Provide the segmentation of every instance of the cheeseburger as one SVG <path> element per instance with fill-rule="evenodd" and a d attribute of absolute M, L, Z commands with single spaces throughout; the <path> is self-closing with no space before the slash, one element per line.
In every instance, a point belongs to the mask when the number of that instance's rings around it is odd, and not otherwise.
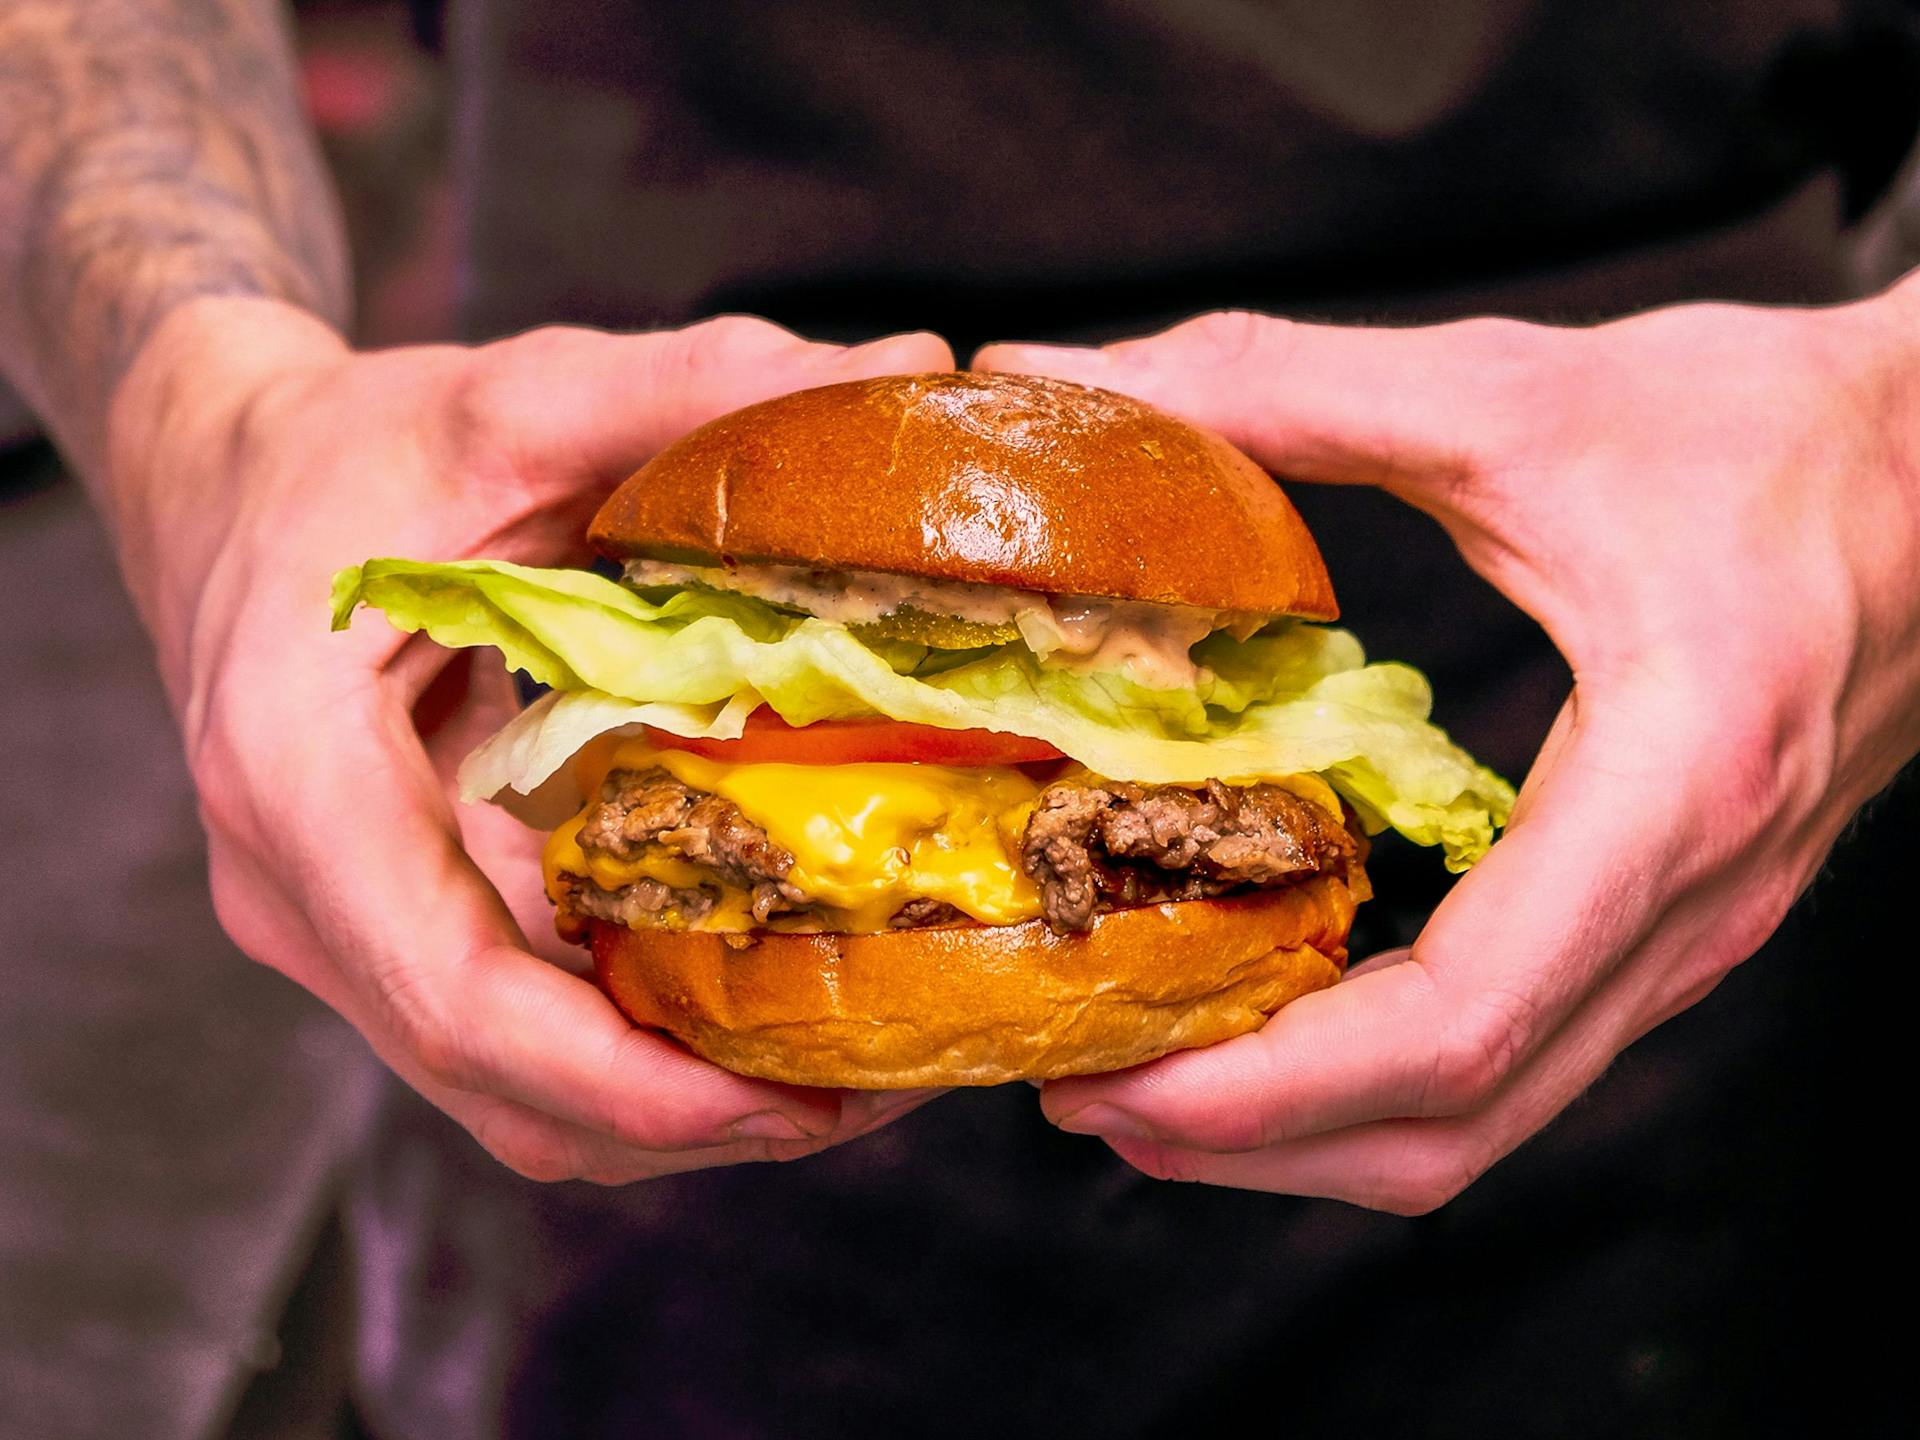
<path fill-rule="evenodd" d="M 447 645 L 489 645 L 550 691 L 465 761 L 464 797 L 496 799 L 545 828 L 544 877 L 562 936 L 590 947 L 601 988 L 632 1019 L 737 1072 L 800 1084 L 872 1088 L 995 1083 L 1115 1069 L 1252 1030 L 1282 1004 L 1339 979 L 1355 904 L 1367 897 L 1366 834 L 1392 827 L 1464 869 L 1489 846 L 1513 793 L 1430 724 L 1426 681 L 1405 665 L 1371 664 L 1343 629 L 1316 544 L 1276 483 L 1226 442 L 1124 396 L 1036 377 L 958 373 L 881 378 L 799 392 L 723 416 L 665 449 L 607 499 L 588 535 L 620 577 L 492 562 L 369 561 L 336 578 L 335 627 L 363 602 Z"/>

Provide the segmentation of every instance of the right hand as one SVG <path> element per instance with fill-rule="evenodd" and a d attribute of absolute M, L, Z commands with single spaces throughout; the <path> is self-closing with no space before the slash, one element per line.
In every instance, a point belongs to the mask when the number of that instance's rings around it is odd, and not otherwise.
<path fill-rule="evenodd" d="M 203 298 L 177 309 L 148 342 L 114 398 L 106 498 L 127 578 L 154 638 L 200 797 L 218 916 L 240 948 L 298 981 L 346 1017 L 390 1066 L 510 1167 L 531 1178 L 624 1181 L 737 1161 L 801 1156 L 868 1130 L 924 1099 L 924 1092 L 866 1095 L 805 1089 L 734 1076 L 627 1022 L 579 972 L 581 955 L 557 943 L 539 882 L 539 837 L 493 809 L 451 804 L 447 780 L 461 753 L 513 713 L 509 676 L 364 617 L 345 635 L 327 631 L 328 579 L 337 568 L 379 554 L 443 560 L 482 555 L 539 565 L 584 561 L 584 525 L 610 489 L 667 442 L 712 416 L 776 393 L 867 375 L 952 367 L 944 341 L 910 334 L 851 349 L 808 343 L 766 322 L 727 318 L 672 332 L 624 336 L 553 327 L 477 348 L 432 346 L 358 355 L 324 324 L 276 301 Z"/>

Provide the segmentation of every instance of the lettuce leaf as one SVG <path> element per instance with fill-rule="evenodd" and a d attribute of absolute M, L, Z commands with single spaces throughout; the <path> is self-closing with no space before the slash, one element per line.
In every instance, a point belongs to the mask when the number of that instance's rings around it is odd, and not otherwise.
<path fill-rule="evenodd" d="M 1358 641 L 1343 630 L 1287 621 L 1242 642 L 1216 633 L 1192 652 L 1209 673 L 1194 690 L 1153 690 L 1115 674 L 1086 674 L 1041 665 L 1023 645 L 994 646 L 956 658 L 901 645 L 867 646 L 843 627 L 724 592 L 682 590 L 655 600 L 585 571 L 535 569 L 489 560 L 442 564 L 374 559 L 334 579 L 334 627 L 343 629 L 360 603 L 382 609 L 395 625 L 450 646 L 494 645 L 512 666 L 560 692 L 526 711 L 468 759 L 461 782 L 470 798 L 537 791 L 592 736 L 644 723 L 687 735 L 737 736 L 746 712 L 762 701 L 791 724 L 872 714 L 950 729 L 979 728 L 1043 739 L 1103 776 L 1147 783 L 1242 782 L 1303 772 L 1322 772 L 1372 830 L 1392 827 L 1419 843 L 1442 846 L 1449 869 L 1462 870 L 1483 854 L 1512 806 L 1513 790 L 1430 724 L 1431 692 L 1423 676 L 1404 664 L 1367 664 Z"/>
<path fill-rule="evenodd" d="M 565 767 L 584 745 L 605 733 L 640 734 L 642 725 L 689 737 L 733 739 L 741 735 L 747 715 L 761 703 L 758 696 L 744 690 L 724 703 L 699 706 L 632 701 L 593 690 L 555 690 L 540 698 L 463 759 L 457 776 L 464 802 L 495 799 L 524 822 L 551 830 L 579 809 L 584 799 Z"/>

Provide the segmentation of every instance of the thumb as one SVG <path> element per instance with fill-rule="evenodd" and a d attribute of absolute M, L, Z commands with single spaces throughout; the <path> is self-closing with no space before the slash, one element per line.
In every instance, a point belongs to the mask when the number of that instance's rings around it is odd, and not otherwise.
<path fill-rule="evenodd" d="M 1489 318 L 1429 327 L 1392 329 L 1308 324 L 1245 311 L 1200 316 L 1158 334 L 1096 349 L 1015 343 L 990 344 L 974 357 L 974 368 L 1037 373 L 1132 394 L 1217 432 L 1273 471 L 1300 480 L 1381 485 L 1419 503 L 1458 476 L 1474 473 L 1513 439 L 1527 416 L 1524 381 L 1539 327 Z"/>
<path fill-rule="evenodd" d="M 809 341 L 779 326 L 751 317 L 729 316 L 670 331 L 618 335 L 570 326 L 536 330 L 493 347 L 483 400 L 490 429 L 508 442 L 525 469 L 535 473 L 567 472 L 617 483 L 675 439 L 718 415 L 781 393 L 876 375 L 952 369 L 955 360 L 945 340 L 925 332 L 898 334 L 852 347 Z"/>

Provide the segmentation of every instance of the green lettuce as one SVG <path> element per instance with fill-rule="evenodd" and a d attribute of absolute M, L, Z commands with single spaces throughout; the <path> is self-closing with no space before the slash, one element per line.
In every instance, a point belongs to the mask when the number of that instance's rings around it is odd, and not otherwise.
<path fill-rule="evenodd" d="M 1043 665 L 1021 644 L 953 654 L 898 644 L 867 645 L 841 626 L 728 593 L 690 589 L 649 597 L 587 571 L 536 569 L 487 560 L 438 564 L 375 559 L 340 573 L 333 584 L 334 627 L 343 629 L 360 603 L 383 610 L 395 625 L 450 646 L 495 645 L 511 667 L 558 691 L 524 713 L 472 756 L 461 777 L 469 796 L 535 792 L 592 736 L 643 723 L 686 735 L 731 737 L 754 706 L 763 702 L 791 724 L 874 714 L 951 729 L 979 728 L 1043 739 L 1103 776 L 1146 783 L 1245 782 L 1303 772 L 1321 772 L 1371 829 L 1393 828 L 1419 843 L 1442 846 L 1449 869 L 1462 870 L 1484 853 L 1511 808 L 1513 789 L 1430 724 L 1431 692 L 1423 676 L 1403 664 L 1367 664 L 1358 640 L 1340 629 L 1283 621 L 1242 642 L 1217 633 L 1193 649 L 1205 671 L 1197 688 L 1153 690 L 1119 674 L 1094 674 Z"/>

